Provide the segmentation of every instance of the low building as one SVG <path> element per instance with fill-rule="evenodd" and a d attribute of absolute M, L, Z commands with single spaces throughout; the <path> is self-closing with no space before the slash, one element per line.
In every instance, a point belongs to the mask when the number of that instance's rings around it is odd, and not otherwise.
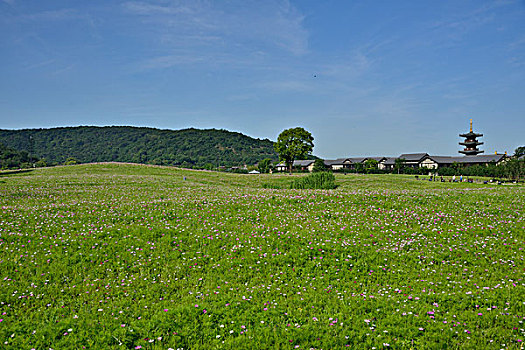
<path fill-rule="evenodd" d="M 485 165 L 493 163 L 498 165 L 507 160 L 509 158 L 504 154 L 461 156 L 434 156 L 427 153 L 411 153 L 407 154 L 402 154 L 398 157 L 356 157 L 340 158 L 332 160 L 323 160 L 327 169 L 334 171 L 341 171 L 347 169 L 351 170 L 356 168 L 357 164 L 365 164 L 367 160 L 373 159 L 378 162 L 378 169 L 383 170 L 395 170 L 396 161 L 403 159 L 403 167 L 407 167 L 416 169 L 420 168 L 437 169 L 451 166 L 457 164 L 460 166 Z M 315 160 L 295 160 L 292 167 L 296 170 L 308 171 L 312 172 Z M 289 171 L 284 163 L 278 163 L 275 168 L 278 171 Z"/>
<path fill-rule="evenodd" d="M 421 167 L 420 165 L 425 159 L 429 157 L 430 156 L 426 153 L 413 153 L 409 154 L 402 154 L 397 158 L 399 158 L 404 160 L 403 165 L 406 167 L 417 168 Z"/>
<path fill-rule="evenodd" d="M 287 167 L 286 164 L 282 163 L 277 163 L 279 164 L 276 164 L 274 168 L 275 168 L 276 171 L 281 172 L 287 171 Z"/>
<path fill-rule="evenodd" d="M 340 158 L 333 160 L 325 160 L 324 162 L 327 167 L 328 168 L 335 171 L 338 171 L 346 169 L 355 169 L 357 164 L 364 164 L 368 160 L 373 159 L 379 163 L 385 160 L 387 157 L 349 157 L 345 158 Z"/>
<path fill-rule="evenodd" d="M 338 171 L 342 170 L 349 167 L 349 163 L 347 158 L 337 158 L 339 159 L 331 160 L 324 160 L 324 163 L 327 168 L 331 170 Z"/>
<path fill-rule="evenodd" d="M 381 170 L 393 170 L 395 165 L 395 159 L 398 159 L 395 157 L 384 157 L 383 160 L 378 163 L 378 168 Z"/>
<path fill-rule="evenodd" d="M 393 170 L 396 164 L 396 160 L 400 159 L 403 160 L 403 166 L 413 168 L 419 168 L 421 162 L 425 160 L 429 155 L 426 153 L 411 153 L 407 154 L 402 154 L 398 157 L 384 157 L 380 162 L 379 160 L 378 168 L 382 170 Z"/>
<path fill-rule="evenodd" d="M 506 154 L 494 154 L 492 155 L 485 155 L 463 156 L 430 156 L 425 159 L 421 162 L 420 167 L 425 167 L 431 169 L 436 169 L 445 167 L 449 167 L 455 164 L 462 166 L 485 165 L 492 163 L 498 165 L 506 161 Z"/>
<path fill-rule="evenodd" d="M 456 163 L 460 166 L 485 165 L 492 163 L 498 165 L 505 161 L 508 157 L 504 154 L 485 155 L 463 156 L 437 156 L 429 155 L 426 153 L 416 153 L 414 154 L 403 154 L 398 157 L 387 158 L 385 161 L 379 163 L 379 169 L 392 170 L 395 168 L 396 160 L 400 159 L 404 159 L 403 166 L 405 167 L 418 168 L 437 169 L 445 167 L 449 167 Z"/>
<path fill-rule="evenodd" d="M 311 173 L 313 170 L 314 160 L 294 160 L 292 167 L 295 169 L 306 170 L 310 171 Z M 280 163 L 275 166 L 275 170 L 282 172 L 288 171 L 288 166 L 284 163 Z"/>

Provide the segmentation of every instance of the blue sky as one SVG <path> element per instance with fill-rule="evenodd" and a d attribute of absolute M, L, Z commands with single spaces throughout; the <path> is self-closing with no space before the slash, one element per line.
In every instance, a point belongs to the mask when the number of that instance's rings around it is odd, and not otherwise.
<path fill-rule="evenodd" d="M 193 127 L 225 129 L 274 140 L 283 129 L 302 125 L 314 135 L 314 154 L 326 158 L 366 155 L 397 155 L 407 152 L 425 152 L 442 155 L 458 155 L 459 133 L 467 131 L 472 117 L 475 131 L 482 132 L 485 153 L 509 151 L 525 143 L 525 0 L 495 1 L 361 1 L 201 0 L 117 1 L 95 0 L 64 1 L 0 0 L 0 128 L 11 129 L 87 125 L 130 125 L 174 129 Z"/>

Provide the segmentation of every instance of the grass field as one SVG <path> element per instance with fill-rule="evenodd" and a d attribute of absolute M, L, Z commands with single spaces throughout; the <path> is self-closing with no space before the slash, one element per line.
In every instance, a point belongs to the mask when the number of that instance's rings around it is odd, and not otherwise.
<path fill-rule="evenodd" d="M 336 175 L 336 190 L 286 190 L 296 175 L 241 175 L 124 164 L 96 164 L 40 169 L 22 173 L 0 174 L 0 347 L 4 349 L 102 349 L 111 348 L 152 349 L 342 349 L 411 349 L 522 349 L 525 341 L 525 186 L 417 181 L 414 177 L 391 175 Z"/>

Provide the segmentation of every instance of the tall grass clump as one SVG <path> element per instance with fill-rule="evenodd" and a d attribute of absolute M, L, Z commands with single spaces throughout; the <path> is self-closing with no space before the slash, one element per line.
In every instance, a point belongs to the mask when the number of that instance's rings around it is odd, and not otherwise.
<path fill-rule="evenodd" d="M 302 178 L 297 179 L 291 183 L 290 188 L 293 189 L 333 189 L 337 187 L 335 183 L 335 177 L 333 173 L 327 172 L 320 172 L 318 173 L 314 173 Z"/>

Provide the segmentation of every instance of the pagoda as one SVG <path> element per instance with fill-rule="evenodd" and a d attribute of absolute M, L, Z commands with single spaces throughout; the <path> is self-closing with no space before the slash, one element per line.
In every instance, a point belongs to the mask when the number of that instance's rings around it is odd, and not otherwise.
<path fill-rule="evenodd" d="M 483 142 L 478 142 L 476 138 L 481 136 L 482 138 L 483 134 L 474 133 L 473 131 L 472 124 L 472 119 L 470 119 L 470 132 L 468 133 L 458 135 L 465 138 L 464 142 L 460 142 L 459 144 L 466 147 L 462 150 L 458 151 L 460 153 L 464 154 L 468 156 L 472 155 L 476 155 L 485 151 L 481 150 L 480 150 L 476 147 L 483 144 Z"/>

